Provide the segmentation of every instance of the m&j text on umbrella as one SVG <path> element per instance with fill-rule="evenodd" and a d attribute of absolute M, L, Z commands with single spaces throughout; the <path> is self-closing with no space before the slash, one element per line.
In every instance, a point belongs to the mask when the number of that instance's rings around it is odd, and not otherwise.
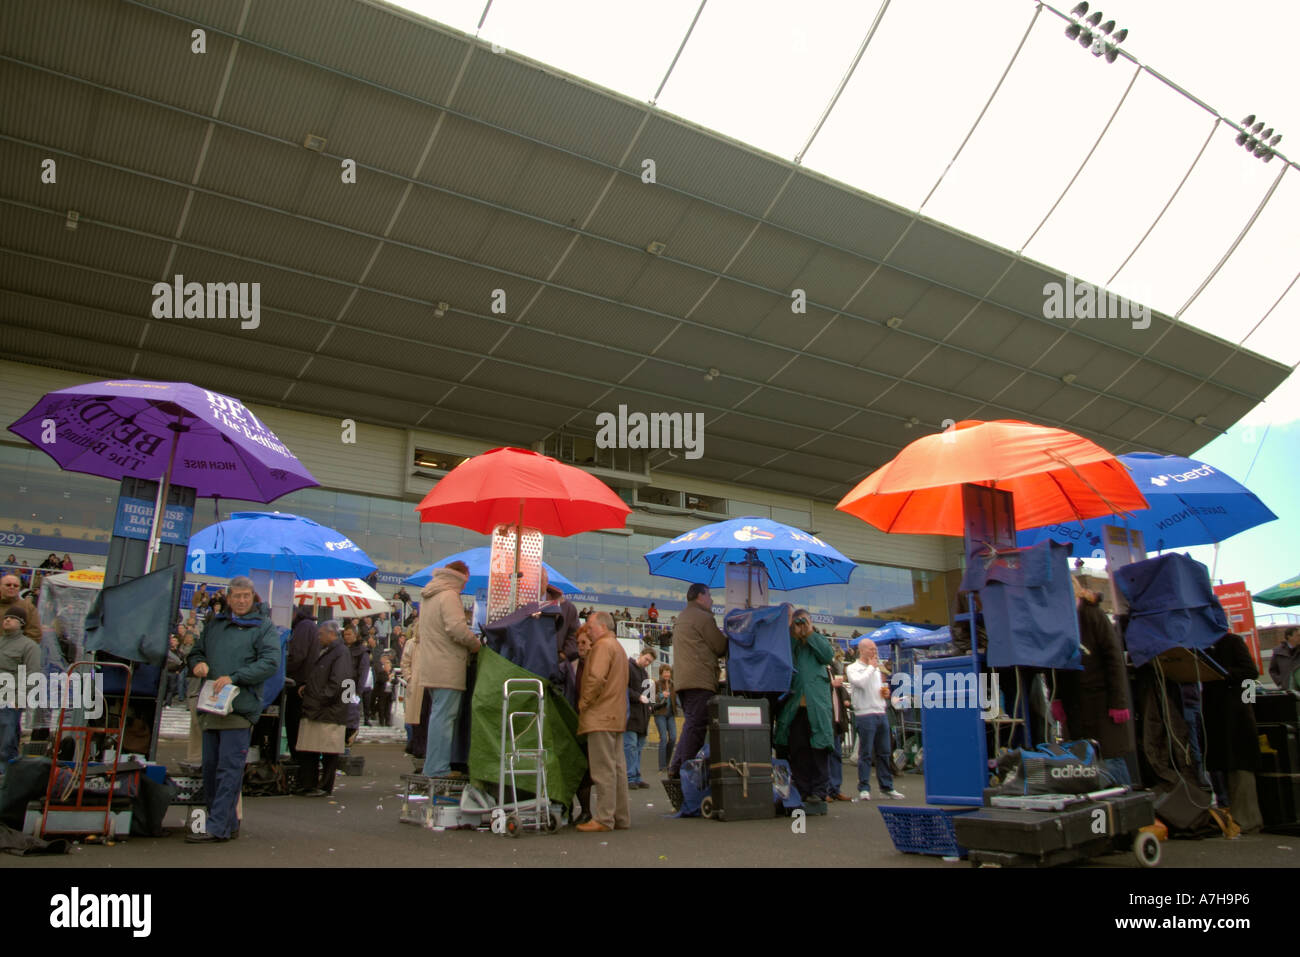
<path fill-rule="evenodd" d="M 764 518 L 749 516 L 706 525 L 681 535 L 647 553 L 645 557 L 650 574 L 701 584 L 714 588 L 724 586 L 727 565 L 731 563 L 756 563 L 764 566 L 771 589 L 790 590 L 819 585 L 846 583 L 856 567 L 855 563 L 818 537 L 789 526 Z"/>

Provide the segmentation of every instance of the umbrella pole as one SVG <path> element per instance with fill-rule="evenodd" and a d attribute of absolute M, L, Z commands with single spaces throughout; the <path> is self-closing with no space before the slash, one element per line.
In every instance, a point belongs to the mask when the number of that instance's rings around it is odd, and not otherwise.
<path fill-rule="evenodd" d="M 515 528 L 514 557 L 514 563 L 512 579 L 511 608 L 512 612 L 519 607 L 519 583 L 521 576 L 520 564 L 521 550 L 522 522 L 524 505 L 521 499 L 519 506 L 519 514 L 517 524 Z"/>
<path fill-rule="evenodd" d="M 143 574 L 147 575 L 152 571 L 156 552 L 159 545 L 166 500 L 169 490 L 180 429 L 176 427 L 170 427 L 173 435 L 167 466 L 164 474 L 159 481 L 159 487 L 151 527 L 145 564 Z M 179 416 L 176 425 L 180 423 Z"/>

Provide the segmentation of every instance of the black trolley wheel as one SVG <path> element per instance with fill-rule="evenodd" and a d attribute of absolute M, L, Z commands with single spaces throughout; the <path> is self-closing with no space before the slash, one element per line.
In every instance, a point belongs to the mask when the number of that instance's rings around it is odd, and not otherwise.
<path fill-rule="evenodd" d="M 505 826 L 505 834 L 513 838 L 517 838 L 522 830 L 522 822 L 517 814 L 511 813 L 506 817 Z"/>
<path fill-rule="evenodd" d="M 702 799 L 700 808 L 702 816 L 707 819 L 712 819 L 714 816 L 714 804 L 711 796 L 706 796 Z"/>

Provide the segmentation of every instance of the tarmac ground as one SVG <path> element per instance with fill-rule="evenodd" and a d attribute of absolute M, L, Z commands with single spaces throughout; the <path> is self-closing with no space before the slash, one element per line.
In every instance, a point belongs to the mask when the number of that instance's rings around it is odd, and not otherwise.
<path fill-rule="evenodd" d="M 632 828 L 623 832 L 581 833 L 567 826 L 554 835 L 526 832 L 514 839 L 480 830 L 433 831 L 399 821 L 403 774 L 412 772 L 411 760 L 400 743 L 362 742 L 353 748 L 367 759 L 362 776 L 339 775 L 333 795 L 325 799 L 288 796 L 245 798 L 240 840 L 214 845 L 187 845 L 179 828 L 160 838 L 132 838 L 109 845 L 76 844 L 66 856 L 22 857 L 0 855 L 0 868 L 225 867 L 744 867 L 851 867 L 972 869 L 969 863 L 895 851 L 878 808 L 880 800 L 831 803 L 827 816 L 806 818 L 803 833 L 797 833 L 790 818 L 733 822 L 670 818 L 672 808 L 658 779 L 656 748 L 646 748 L 642 771 L 651 788 L 630 791 Z M 1295 867 L 1300 863 L 1300 837 L 1257 833 L 1232 840 L 1166 841 L 1160 867 L 1209 869 Z M 897 786 L 909 799 L 889 804 L 923 805 L 923 779 L 917 773 L 897 777 Z M 1080 866 L 1087 868 L 1139 868 L 1133 854 L 1110 854 Z M 183 758 L 185 742 L 170 740 L 160 743 L 159 760 L 166 764 Z M 846 793 L 857 775 L 853 764 L 845 762 Z"/>

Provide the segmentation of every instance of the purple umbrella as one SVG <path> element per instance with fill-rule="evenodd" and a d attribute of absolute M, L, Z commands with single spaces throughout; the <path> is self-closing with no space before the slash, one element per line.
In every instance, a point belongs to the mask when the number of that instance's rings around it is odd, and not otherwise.
<path fill-rule="evenodd" d="M 160 481 L 159 500 L 165 499 L 168 484 L 195 487 L 198 497 L 220 497 L 269 502 L 298 489 L 319 484 L 289 450 L 241 401 L 188 384 L 129 380 L 90 383 L 46 394 L 29 412 L 8 428 L 51 456 L 62 469 L 116 479 L 128 476 Z"/>

